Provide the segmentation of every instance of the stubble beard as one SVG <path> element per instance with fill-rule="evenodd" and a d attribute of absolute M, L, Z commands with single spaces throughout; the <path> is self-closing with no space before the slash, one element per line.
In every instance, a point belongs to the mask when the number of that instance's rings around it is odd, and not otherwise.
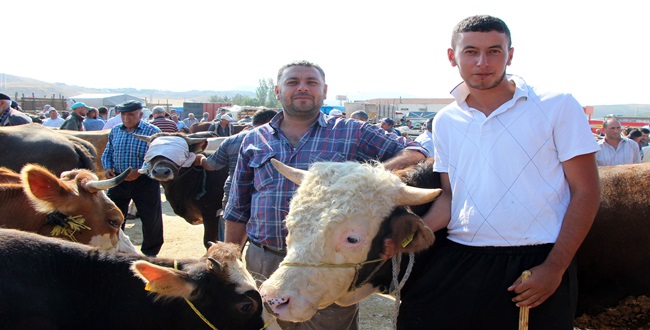
<path fill-rule="evenodd" d="M 469 80 L 467 83 L 468 86 L 474 89 L 479 90 L 486 90 L 494 88 L 498 86 L 504 81 L 506 77 L 506 74 L 505 69 L 502 74 L 497 80 L 492 83 L 488 85 L 485 81 L 481 81 L 478 83 L 471 83 Z"/>

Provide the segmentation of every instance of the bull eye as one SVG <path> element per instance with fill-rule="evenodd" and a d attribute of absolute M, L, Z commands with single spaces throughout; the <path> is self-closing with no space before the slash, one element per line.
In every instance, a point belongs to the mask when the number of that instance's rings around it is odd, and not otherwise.
<path fill-rule="evenodd" d="M 111 220 L 109 220 L 109 225 L 115 228 L 120 228 L 121 226 L 121 221 Z"/>
<path fill-rule="evenodd" d="M 351 244 L 356 244 L 360 242 L 359 238 L 353 236 L 349 236 L 347 239 L 347 242 Z"/>
<path fill-rule="evenodd" d="M 238 306 L 238 310 L 243 313 L 246 313 L 252 310 L 252 308 L 253 304 L 250 302 L 243 302 L 245 303 L 240 303 Z"/>

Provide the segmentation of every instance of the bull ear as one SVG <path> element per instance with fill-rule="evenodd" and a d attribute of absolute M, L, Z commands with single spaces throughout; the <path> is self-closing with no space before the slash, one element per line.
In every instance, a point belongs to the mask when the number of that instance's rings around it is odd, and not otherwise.
<path fill-rule="evenodd" d="M 70 187 L 61 182 L 56 176 L 42 166 L 32 164 L 28 164 L 22 168 L 20 175 L 23 187 L 23 190 L 37 210 L 44 213 L 50 213 L 57 209 L 56 205 L 64 204 L 69 196 L 75 196 L 76 192 Z"/>
<path fill-rule="evenodd" d="M 281 162 L 273 158 L 270 159 L 272 165 L 285 177 L 289 180 L 299 185 L 300 185 L 305 176 L 307 171 L 299 169 L 294 168 L 284 164 Z"/>
<path fill-rule="evenodd" d="M 175 297 L 190 298 L 191 294 L 195 289 L 195 285 L 188 281 L 182 276 L 184 272 L 170 268 L 159 266 L 143 260 L 138 260 L 131 264 L 131 271 L 145 283 L 146 283 L 145 290 L 156 293 L 161 296 L 170 297 Z"/>
<path fill-rule="evenodd" d="M 208 257 L 209 262 L 210 260 L 210 264 L 209 268 L 214 272 L 215 272 L 219 273 L 223 271 L 223 266 L 220 262 L 215 259 L 211 257 Z"/>
<path fill-rule="evenodd" d="M 391 238 L 395 243 L 400 245 L 399 248 L 400 252 L 419 252 L 427 249 L 433 244 L 435 237 L 431 229 L 425 225 L 421 218 L 413 213 L 404 212 L 402 213 L 394 213 L 389 217 L 391 232 Z"/>

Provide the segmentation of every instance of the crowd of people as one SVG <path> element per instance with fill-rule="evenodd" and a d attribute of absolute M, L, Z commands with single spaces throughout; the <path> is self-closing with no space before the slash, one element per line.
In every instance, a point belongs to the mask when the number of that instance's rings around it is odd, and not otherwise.
<path fill-rule="evenodd" d="M 455 25 L 447 55 L 450 65 L 457 68 L 462 82 L 451 91 L 455 101 L 426 122 L 426 129 L 414 141 L 395 129 L 395 120 L 383 117 L 376 126 L 368 122 L 368 113 L 356 111 L 348 118 L 336 108 L 327 115 L 320 111 L 328 90 L 324 71 L 319 65 L 305 61 L 292 62 L 279 68 L 275 93 L 283 108 L 280 112 L 259 112 L 251 118 L 251 128 L 234 135 L 232 116 L 221 110 L 209 128 L 221 136 L 230 136 L 211 157 L 198 156 L 193 164 L 211 170 L 229 166 L 228 192 L 223 200 L 224 240 L 242 246 L 250 242 L 245 257 L 248 270 L 267 277 L 279 266 L 287 250 L 287 230 L 283 223 L 296 185 L 273 169 L 269 159 L 274 158 L 290 166 L 305 170 L 316 161 L 381 161 L 387 169 L 400 169 L 434 156 L 434 172 L 440 173 L 443 193 L 422 220 L 434 231 L 447 227 L 448 234 L 438 256 L 428 268 L 426 286 L 420 300 L 400 309 L 397 328 L 512 328 L 519 316 L 519 307 L 535 308 L 535 316 L 529 320 L 532 328 L 571 329 L 577 297 L 574 256 L 592 224 L 599 204 L 598 166 L 640 163 L 648 147 L 648 128 L 623 134 L 619 120 L 609 117 L 603 124 L 601 140 L 594 139 L 579 102 L 570 95 L 533 88 L 523 78 L 505 73 L 513 58 L 514 50 L 508 25 L 494 16 L 480 15 L 467 18 Z M 143 223 L 142 252 L 155 257 L 163 244 L 160 184 L 138 172 L 148 145 L 135 139 L 132 134 L 151 135 L 160 132 L 185 131 L 196 122 L 210 122 L 208 112 L 199 121 L 192 112 L 184 119 L 162 107 L 153 107 L 151 121 L 143 120 L 142 104 L 130 101 L 117 106 L 119 122 L 112 127 L 102 108 L 94 109 L 79 101 L 72 105 L 70 115 L 64 121 L 52 107 L 43 125 L 73 130 L 112 129 L 101 162 L 109 178 L 132 168 L 125 182 L 108 191 L 108 195 L 126 215 L 129 202 L 134 200 Z M 358 305 L 344 307 L 333 304 L 305 323 L 280 323 L 284 329 L 359 329 Z M 10 97 L 0 93 L 0 125 L 28 123 L 30 118 L 11 108 Z M 384 254 L 387 258 L 400 251 L 399 244 L 386 240 Z M 539 128 L 538 117 L 555 118 Z M 524 283 L 520 276 L 526 269 L 532 274 Z"/>

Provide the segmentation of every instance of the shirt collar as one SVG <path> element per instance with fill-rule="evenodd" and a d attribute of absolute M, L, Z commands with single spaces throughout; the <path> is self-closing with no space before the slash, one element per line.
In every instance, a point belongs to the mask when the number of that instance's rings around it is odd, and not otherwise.
<path fill-rule="evenodd" d="M 277 133 L 277 131 L 279 131 L 281 121 L 284 119 L 284 111 L 280 111 L 277 115 L 275 115 L 271 121 L 270 120 L 269 124 L 273 129 L 273 134 Z M 327 119 L 325 114 L 324 113 L 319 111 L 319 116 L 317 120 L 317 125 L 318 125 L 322 127 L 326 127 L 327 125 Z"/>
<path fill-rule="evenodd" d="M 528 86 L 522 78 L 518 76 L 514 75 L 506 75 L 506 79 L 515 83 L 516 88 L 512 100 L 508 102 L 510 102 L 513 100 L 517 100 L 523 97 L 527 98 L 529 93 Z M 462 82 L 452 89 L 450 93 L 455 99 L 458 105 L 466 105 L 466 100 L 470 93 L 470 91 L 465 82 Z"/>

